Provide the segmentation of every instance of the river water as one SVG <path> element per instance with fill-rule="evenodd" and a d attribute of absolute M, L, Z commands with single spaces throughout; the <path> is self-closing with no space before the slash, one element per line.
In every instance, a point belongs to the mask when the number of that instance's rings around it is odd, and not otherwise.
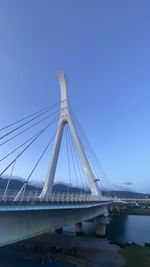
<path fill-rule="evenodd" d="M 112 241 L 124 243 L 127 242 L 135 242 L 135 243 L 140 245 L 144 245 L 144 243 L 150 243 L 150 216 L 129 215 L 128 215 L 124 216 L 118 216 L 114 217 L 110 224 L 107 228 L 107 235 L 108 239 L 112 240 Z"/>
<path fill-rule="evenodd" d="M 106 238 L 114 242 L 124 243 L 127 242 L 134 242 L 140 245 L 144 245 L 144 243 L 150 243 L 150 216 L 145 216 L 127 215 L 125 216 L 121 215 L 123 216 L 118 216 L 113 218 L 110 223 L 107 227 Z M 0 267 L 26 267 L 30 266 L 35 267 L 39 267 L 43 265 L 39 262 L 36 262 L 32 261 L 32 262 L 28 259 L 27 259 L 13 255 L 6 247 L 6 252 L 4 248 L 3 247 L 2 250 L 0 248 Z M 56 259 L 54 263 L 53 261 L 50 265 L 45 264 L 42 266 L 63 267 L 74 267 L 77 265 L 69 263 L 68 263 L 64 261 Z M 85 235 L 90 236 L 95 236 L 95 228 L 94 224 L 90 223 L 85 223 L 84 226 Z M 66 228 L 64 234 L 75 235 L 74 232 L 74 226 Z"/>
<path fill-rule="evenodd" d="M 114 242 L 123 243 L 129 242 L 133 242 L 140 245 L 144 245 L 144 243 L 150 243 L 150 216 L 129 215 L 119 215 L 119 216 L 112 217 L 109 225 L 107 225 L 106 238 Z M 85 235 L 91 236 L 95 236 L 95 225 L 91 223 L 85 223 L 84 226 Z M 76 230 L 72 227 L 70 227 L 68 228 L 72 233 Z"/>

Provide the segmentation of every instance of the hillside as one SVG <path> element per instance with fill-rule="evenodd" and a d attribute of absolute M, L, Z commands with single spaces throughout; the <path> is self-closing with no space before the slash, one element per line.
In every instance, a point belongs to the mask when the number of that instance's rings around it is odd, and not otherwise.
<path fill-rule="evenodd" d="M 127 191 L 112 191 L 110 192 L 101 192 L 105 195 L 112 196 L 116 196 L 120 198 L 150 198 L 150 194 L 146 194 L 142 193 Z M 74 187 L 70 187 L 70 186 L 63 183 L 58 183 L 53 185 L 53 192 L 68 192 L 77 193 L 81 193 L 81 188 Z M 9 190 L 19 190 L 22 186 L 24 182 L 23 179 L 19 180 L 20 179 L 12 179 L 9 186 Z M 0 189 L 5 189 L 8 181 L 8 179 L 6 179 L 0 178 Z M 35 185 L 30 185 L 32 184 L 28 185 L 27 186 L 27 190 L 36 190 L 36 189 L 40 191 L 42 189 L 38 184 L 37 188 Z M 83 190 L 87 192 L 89 191 L 87 190 Z"/>

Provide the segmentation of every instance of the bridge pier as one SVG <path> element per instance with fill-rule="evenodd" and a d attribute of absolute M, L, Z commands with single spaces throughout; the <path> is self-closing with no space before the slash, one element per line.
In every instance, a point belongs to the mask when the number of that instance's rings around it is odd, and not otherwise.
<path fill-rule="evenodd" d="M 105 235 L 106 231 L 106 227 L 108 223 L 109 225 L 110 219 L 109 221 L 109 217 L 97 217 L 96 219 L 95 217 L 96 227 L 96 236 L 101 236 Z"/>
<path fill-rule="evenodd" d="M 76 231 L 76 235 L 83 235 L 84 231 L 83 233 L 83 225 L 81 221 L 80 223 L 76 223 L 75 225 Z"/>
<path fill-rule="evenodd" d="M 96 236 L 101 236 L 105 235 L 106 231 L 106 227 L 108 223 L 109 225 L 110 221 L 110 220 L 108 216 L 98 216 L 94 218 L 87 221 L 87 222 L 94 223 L 95 223 L 96 227 Z"/>
<path fill-rule="evenodd" d="M 98 223 L 96 225 L 96 236 L 101 236 L 105 235 L 106 231 L 106 225 Z"/>

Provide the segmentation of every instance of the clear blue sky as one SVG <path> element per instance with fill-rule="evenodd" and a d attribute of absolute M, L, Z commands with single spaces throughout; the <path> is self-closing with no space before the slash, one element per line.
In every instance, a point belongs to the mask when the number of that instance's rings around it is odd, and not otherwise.
<path fill-rule="evenodd" d="M 0 112 L 1 116 L 0 127 L 10 122 L 50 104 L 56 103 L 59 99 L 59 90 L 57 76 L 58 70 L 64 70 L 68 78 L 70 102 L 89 140 L 112 184 L 120 186 L 129 181 L 133 183 L 129 188 L 139 191 L 150 192 L 150 77 L 149 73 L 150 67 L 150 2 L 146 0 L 128 0 L 124 1 L 116 0 L 40 0 L 0 0 Z"/>

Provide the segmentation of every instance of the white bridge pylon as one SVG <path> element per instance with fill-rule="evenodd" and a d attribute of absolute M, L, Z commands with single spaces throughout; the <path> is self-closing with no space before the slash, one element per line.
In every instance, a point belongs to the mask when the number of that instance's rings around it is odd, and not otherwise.
<path fill-rule="evenodd" d="M 45 181 L 43 189 L 40 196 L 41 198 L 52 192 L 52 189 L 54 181 L 55 175 L 58 159 L 61 143 L 63 135 L 63 131 L 66 124 L 68 124 L 72 136 L 78 152 L 81 161 L 83 166 L 83 169 L 87 178 L 88 182 L 91 192 L 92 195 L 101 195 L 99 188 L 96 182 L 96 179 L 93 173 L 81 142 L 77 132 L 76 131 L 71 115 L 69 109 L 68 101 L 67 86 L 67 81 L 64 72 L 59 72 L 58 76 L 61 94 L 61 109 L 59 123 L 57 132 L 55 138 L 54 145 L 51 158 L 50 164 L 48 170 L 47 176 Z"/>

